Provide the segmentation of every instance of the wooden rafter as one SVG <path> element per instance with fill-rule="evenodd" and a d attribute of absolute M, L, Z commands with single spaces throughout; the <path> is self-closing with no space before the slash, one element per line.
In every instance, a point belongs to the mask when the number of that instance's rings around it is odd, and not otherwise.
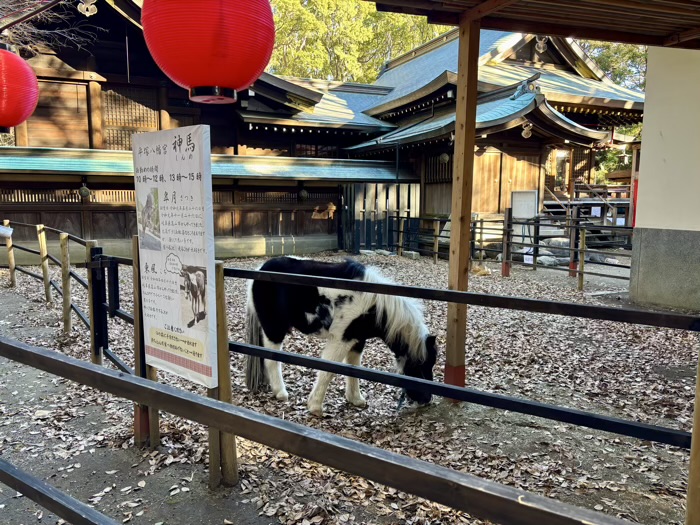
<path fill-rule="evenodd" d="M 485 1 L 465 12 L 463 16 L 467 21 L 480 19 L 498 11 L 520 0 L 485 0 Z"/>
<path fill-rule="evenodd" d="M 375 0 L 379 10 L 426 16 L 430 22 L 449 25 L 458 25 L 461 16 L 481 20 L 481 28 L 519 32 L 657 46 L 672 46 L 686 48 L 700 48 L 700 2 L 673 0 L 560 0 L 554 2 L 547 0 L 452 0 L 448 1 L 428 0 Z"/>
<path fill-rule="evenodd" d="M 682 43 L 692 40 L 700 38 L 700 27 L 688 30 L 687 30 L 669 37 L 664 41 L 664 46 L 675 46 Z"/>

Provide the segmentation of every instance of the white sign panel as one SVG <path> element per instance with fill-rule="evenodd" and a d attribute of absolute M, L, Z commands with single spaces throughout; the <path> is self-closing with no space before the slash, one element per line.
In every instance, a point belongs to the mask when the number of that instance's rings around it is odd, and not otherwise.
<path fill-rule="evenodd" d="M 524 255 L 524 263 L 527 264 L 531 265 L 534 264 L 534 256 L 532 255 Z"/>
<path fill-rule="evenodd" d="M 133 135 L 134 178 L 136 191 L 144 335 L 147 364 L 169 371 L 210 388 L 217 387 L 215 283 L 214 278 L 214 247 L 210 139 L 209 127 L 201 125 Z"/>
<path fill-rule="evenodd" d="M 596 206 L 595 206 L 591 208 L 591 217 L 601 217 L 602 207 Z"/>

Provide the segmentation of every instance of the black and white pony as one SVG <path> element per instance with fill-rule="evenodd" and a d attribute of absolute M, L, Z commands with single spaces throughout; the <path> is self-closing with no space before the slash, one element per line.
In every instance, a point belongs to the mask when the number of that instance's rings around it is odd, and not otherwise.
<path fill-rule="evenodd" d="M 424 321 L 421 305 L 418 301 L 397 296 L 251 280 L 248 291 L 247 312 L 247 343 L 272 349 L 280 349 L 286 336 L 294 328 L 305 334 L 321 337 L 328 341 L 322 353 L 322 358 L 354 365 L 360 365 L 362 351 L 368 339 L 381 338 L 394 354 L 398 371 L 407 376 L 432 380 L 437 351 L 434 336 L 430 335 Z M 272 258 L 261 266 L 260 270 L 315 276 L 350 279 L 378 283 L 390 283 L 378 271 L 351 260 L 340 263 L 330 263 L 290 257 Z M 246 369 L 246 384 L 251 391 L 258 391 L 266 382 L 277 399 L 287 401 L 288 395 L 282 375 L 282 363 L 248 355 Z M 322 416 L 324 396 L 334 374 L 320 371 L 308 400 L 308 411 L 317 416 Z M 346 377 L 346 399 L 357 407 L 366 407 L 366 402 L 360 391 L 358 378 Z M 419 405 L 429 404 L 432 395 L 408 388 L 403 394 Z"/>

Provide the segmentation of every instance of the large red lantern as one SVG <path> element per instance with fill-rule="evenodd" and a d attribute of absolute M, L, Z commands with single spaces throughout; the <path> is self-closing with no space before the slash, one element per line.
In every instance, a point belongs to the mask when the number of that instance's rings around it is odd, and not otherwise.
<path fill-rule="evenodd" d="M 26 121 L 34 111 L 38 102 L 39 94 L 38 80 L 32 68 L 19 56 L 4 49 L 0 49 L 0 132 L 9 132 L 9 129 L 1 129 L 14 127 Z"/>
<path fill-rule="evenodd" d="M 257 80 L 268 64 L 273 48 L 275 32 L 270 0 L 144 0 L 141 17 L 145 39 L 150 52 L 157 64 L 170 79 L 178 85 L 189 90 L 191 100 L 211 104 L 234 103 L 237 97 L 236 92 L 247 88 Z"/>

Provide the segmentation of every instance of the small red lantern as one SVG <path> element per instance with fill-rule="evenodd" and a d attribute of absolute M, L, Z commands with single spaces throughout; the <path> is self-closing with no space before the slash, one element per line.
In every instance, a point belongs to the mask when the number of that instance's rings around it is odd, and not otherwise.
<path fill-rule="evenodd" d="M 247 88 L 257 80 L 268 64 L 273 48 L 275 33 L 273 17 L 269 0 L 144 0 L 141 17 L 145 39 L 150 52 L 157 64 L 174 83 L 188 90 L 192 101 L 214 104 L 233 103 L 237 98 L 236 92 Z"/>
<path fill-rule="evenodd" d="M 38 80 L 32 68 L 19 56 L 5 49 L 0 49 L 0 132 L 9 132 L 9 129 L 1 129 L 14 127 L 26 121 L 34 111 L 38 102 L 39 94 Z"/>

